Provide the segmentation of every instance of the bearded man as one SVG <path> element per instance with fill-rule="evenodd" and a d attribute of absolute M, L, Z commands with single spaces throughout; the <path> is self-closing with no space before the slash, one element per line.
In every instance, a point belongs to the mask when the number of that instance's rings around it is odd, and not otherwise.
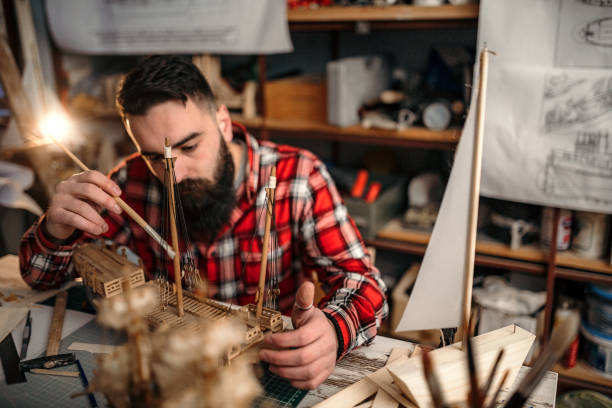
<path fill-rule="evenodd" d="M 388 311 L 384 285 L 345 206 L 323 163 L 309 151 L 288 146 L 256 141 L 242 126 L 232 123 L 227 107 L 217 105 L 206 79 L 189 60 L 176 56 L 151 56 L 126 75 L 117 94 L 117 105 L 128 133 L 137 148 L 137 153 L 127 158 L 107 176 L 93 170 L 77 174 L 58 185 L 48 210 L 23 236 L 19 252 L 22 276 L 29 285 L 38 289 L 54 288 L 73 277 L 72 252 L 77 245 L 101 237 L 128 247 L 143 260 L 148 279 L 171 268 L 163 250 L 130 218 L 122 214 L 113 197 L 119 196 L 158 231 L 162 226 L 164 165 L 163 158 L 165 139 L 169 140 L 175 160 L 174 169 L 184 213 L 197 268 L 208 283 L 208 297 L 241 305 L 255 302 L 261 257 L 266 255 L 279 273 L 279 311 L 292 316 L 296 330 L 266 336 L 260 358 L 268 363 L 271 371 L 290 380 L 296 388 L 314 389 L 331 374 L 338 359 L 355 347 L 370 342 Z M 261 242 L 254 244 L 254 238 L 262 235 L 260 216 L 264 211 L 265 191 L 274 165 L 277 170 L 277 185 L 274 206 L 274 229 L 278 238 L 278 246 L 272 254 L 261 254 Z M 316 307 L 311 307 L 314 287 L 307 280 L 314 271 L 329 290 Z"/>

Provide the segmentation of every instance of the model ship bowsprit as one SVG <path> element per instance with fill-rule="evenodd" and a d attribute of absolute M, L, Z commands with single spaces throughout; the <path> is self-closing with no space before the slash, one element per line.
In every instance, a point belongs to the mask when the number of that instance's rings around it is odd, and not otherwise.
<path fill-rule="evenodd" d="M 205 281 L 201 277 L 191 254 L 187 253 L 182 258 L 179 251 L 177 224 L 183 227 L 184 221 L 179 194 L 175 194 L 175 184 L 173 166 L 173 160 L 168 142 L 166 141 L 165 154 L 166 169 L 164 179 L 167 190 L 167 210 L 173 249 L 176 255 L 173 259 L 174 271 L 182 271 L 175 274 L 174 283 L 170 284 L 167 274 L 156 276 L 154 280 L 145 285 L 156 289 L 158 302 L 145 316 L 151 330 L 165 330 L 169 328 L 188 328 L 198 332 L 202 331 L 202 321 L 239 320 L 245 328 L 244 336 L 238 346 L 234 346 L 225 358 L 230 361 L 252 346 L 262 341 L 266 331 L 277 332 L 283 329 L 283 323 L 280 311 L 264 307 L 267 256 L 262 256 L 260 268 L 260 280 L 255 304 L 246 305 L 238 309 L 205 297 L 206 289 Z M 75 249 L 75 267 L 86 285 L 103 298 L 108 298 L 145 283 L 142 263 L 138 266 L 128 261 L 125 252 L 121 255 L 117 254 L 114 246 L 108 247 L 102 244 L 90 243 Z M 266 189 L 266 215 L 262 253 L 268 252 L 274 204 L 274 195 L 276 184 L 276 172 L 274 167 L 271 174 L 269 185 Z M 186 231 L 182 231 L 186 249 L 190 247 Z M 275 296 L 275 290 L 268 290 L 268 296 Z M 183 290 L 183 280 L 186 286 L 191 290 Z"/>

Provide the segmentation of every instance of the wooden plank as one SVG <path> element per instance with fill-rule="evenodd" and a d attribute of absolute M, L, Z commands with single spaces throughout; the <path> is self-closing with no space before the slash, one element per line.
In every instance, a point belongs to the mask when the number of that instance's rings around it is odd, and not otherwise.
<path fill-rule="evenodd" d="M 496 241 L 479 239 L 476 245 L 476 253 L 527 261 L 531 262 L 546 263 L 548 254 L 537 245 L 531 244 L 522 246 L 516 250 L 511 249 L 508 245 Z M 402 225 L 401 219 L 394 219 L 387 223 L 378 233 L 376 237 L 423 245 L 425 246 L 429 243 L 430 233 L 422 230 L 408 228 Z"/>
<path fill-rule="evenodd" d="M 600 372 L 591 367 L 586 363 L 579 360 L 573 368 L 566 368 L 559 364 L 555 365 L 552 371 L 557 372 L 560 376 L 600 385 L 606 387 L 610 390 L 612 390 L 612 379 L 606 377 Z"/>
<path fill-rule="evenodd" d="M 466 5 L 445 5 L 432 7 L 428 6 L 399 5 L 387 7 L 368 6 L 350 7 L 344 7 L 340 6 L 332 7 L 322 7 L 315 9 L 302 8 L 294 9 L 288 11 L 288 22 L 293 23 L 341 22 L 352 21 L 404 21 L 427 20 L 443 20 L 474 19 L 478 17 L 479 11 L 478 4 L 468 4 Z"/>
<path fill-rule="evenodd" d="M 376 395 L 372 404 L 372 408 L 398 408 L 399 403 L 393 396 L 383 389 L 379 389 Z M 404 357 L 408 357 L 413 350 L 409 348 L 394 348 L 391 352 L 388 360 L 387 361 L 387 365 L 391 364 L 395 362 Z"/>
<path fill-rule="evenodd" d="M 51 323 L 49 331 L 47 346 L 46 351 L 46 356 L 58 355 L 65 313 L 66 311 L 67 299 L 68 293 L 64 291 L 57 294 L 56 296 Z"/>
<path fill-rule="evenodd" d="M 513 384 L 516 376 L 535 338 L 533 334 L 515 325 L 499 329 L 473 338 L 473 346 L 475 353 L 475 361 L 478 373 L 480 373 L 479 382 L 482 387 L 487 378 L 483 373 L 489 373 L 500 349 L 505 348 L 505 353 L 490 390 L 496 390 L 504 372 L 509 369 L 511 372 L 506 383 Z M 460 342 L 449 346 L 435 350 L 430 353 L 441 386 L 445 401 L 450 404 L 464 402 L 470 386 L 468 375 L 466 354 L 461 349 Z M 403 394 L 420 406 L 431 406 L 431 398 L 424 374 L 421 359 L 411 359 L 403 363 L 390 365 L 388 369 L 396 384 L 401 390 Z"/>
<path fill-rule="evenodd" d="M 587 259 L 582 257 L 571 251 L 564 252 L 557 252 L 556 265 L 573 268 L 608 274 L 612 274 L 612 265 L 609 261 L 609 259 Z"/>
<path fill-rule="evenodd" d="M 330 408 L 332 407 L 345 408 L 353 407 L 375 394 L 380 387 L 367 376 L 350 385 L 323 401 L 313 406 L 313 408 Z M 392 359 L 396 361 L 408 358 L 407 353 L 412 349 L 408 348 L 398 348 L 392 350 L 391 354 L 388 360 Z M 374 372 L 373 376 L 377 373 L 386 373 L 386 369 L 383 367 Z"/>
<path fill-rule="evenodd" d="M 52 375 L 58 376 L 73 377 L 79 377 L 79 372 L 75 371 L 67 371 L 48 369 L 40 369 L 37 368 L 29 370 L 29 372 L 37 374 Z"/>

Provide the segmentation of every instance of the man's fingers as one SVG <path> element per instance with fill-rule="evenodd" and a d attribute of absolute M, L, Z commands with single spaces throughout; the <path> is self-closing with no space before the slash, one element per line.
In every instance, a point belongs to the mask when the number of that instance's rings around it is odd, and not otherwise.
<path fill-rule="evenodd" d="M 296 298 L 292 312 L 292 321 L 294 328 L 298 328 L 304 325 L 314 312 L 313 308 L 314 294 L 314 286 L 312 282 L 306 280 L 299 288 L 296 294 Z"/>
<path fill-rule="evenodd" d="M 326 380 L 331 373 L 328 371 L 323 371 L 313 379 L 304 381 L 298 380 L 290 381 L 291 385 L 295 388 L 308 390 L 312 390 L 316 388 Z"/>
<path fill-rule="evenodd" d="M 320 331 L 316 330 L 316 326 L 312 327 L 309 325 L 296 330 L 271 334 L 266 336 L 264 342 L 267 345 L 277 348 L 304 347 L 312 343 L 321 336 Z"/>
<path fill-rule="evenodd" d="M 94 235 L 99 235 L 105 232 L 108 228 L 107 224 L 102 220 L 102 225 L 93 222 L 74 212 L 69 211 L 63 208 L 62 208 L 55 211 L 53 215 L 56 220 L 60 220 L 59 222 L 64 225 L 72 228 L 76 228 Z M 53 214 L 49 213 L 49 217 Z M 50 231 L 51 233 L 54 231 Z"/>
<path fill-rule="evenodd" d="M 116 213 L 120 213 L 121 209 L 115 201 L 114 198 L 99 186 L 91 183 L 69 183 L 62 187 L 61 193 L 78 199 L 87 201 Z"/>
<path fill-rule="evenodd" d="M 122 193 L 118 185 L 106 176 L 100 172 L 94 170 L 81 173 L 76 175 L 75 178 L 79 183 L 87 183 L 94 184 L 103 190 L 108 194 L 112 196 L 118 196 Z"/>
<path fill-rule="evenodd" d="M 264 349 L 260 351 L 260 358 L 265 361 L 273 365 L 280 366 L 303 366 L 311 363 L 321 356 L 320 347 L 318 347 L 318 342 L 314 342 L 309 345 L 308 346 L 296 349 L 280 350 Z"/>
<path fill-rule="evenodd" d="M 306 381 L 317 377 L 326 367 L 327 362 L 324 356 L 320 357 L 306 366 L 296 366 L 274 365 L 269 365 L 269 370 L 273 373 L 289 380 L 293 380 Z"/>
<path fill-rule="evenodd" d="M 314 298 L 314 284 L 309 281 L 305 281 L 299 288 L 296 294 L 295 306 L 299 310 L 307 309 L 313 304 Z"/>

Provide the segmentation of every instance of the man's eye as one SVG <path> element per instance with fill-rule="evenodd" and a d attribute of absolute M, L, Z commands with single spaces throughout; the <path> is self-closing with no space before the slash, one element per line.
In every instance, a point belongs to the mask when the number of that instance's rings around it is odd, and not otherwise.
<path fill-rule="evenodd" d="M 181 150 L 185 152 L 191 151 L 195 149 L 198 145 L 199 144 L 192 144 L 194 145 L 185 146 L 181 147 Z"/>

